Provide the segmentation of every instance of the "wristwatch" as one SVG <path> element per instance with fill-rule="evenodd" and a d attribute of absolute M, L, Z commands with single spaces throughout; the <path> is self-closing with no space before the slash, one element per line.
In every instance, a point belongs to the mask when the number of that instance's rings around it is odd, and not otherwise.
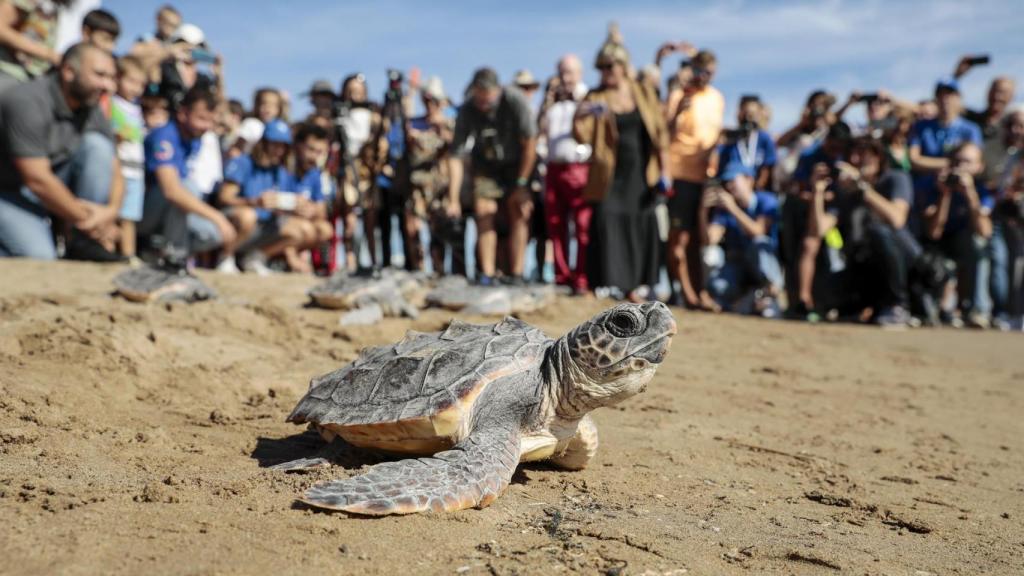
<path fill-rule="evenodd" d="M 521 177 L 516 179 L 515 184 L 518 187 L 525 187 L 529 184 L 529 179 L 527 178 Z"/>

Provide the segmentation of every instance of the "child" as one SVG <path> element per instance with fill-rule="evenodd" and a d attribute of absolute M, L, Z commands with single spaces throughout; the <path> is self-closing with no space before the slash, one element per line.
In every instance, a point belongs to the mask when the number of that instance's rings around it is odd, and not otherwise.
<path fill-rule="evenodd" d="M 144 187 L 144 150 L 143 145 L 144 127 L 142 111 L 136 102 L 143 93 L 147 77 L 145 69 L 141 61 L 131 56 L 125 56 L 118 60 L 118 80 L 117 91 L 113 98 L 111 114 L 111 124 L 117 140 L 117 151 L 120 162 L 125 185 L 124 196 L 120 213 L 121 243 L 121 253 L 132 258 L 135 254 L 135 223 L 141 220 L 143 211 Z"/>

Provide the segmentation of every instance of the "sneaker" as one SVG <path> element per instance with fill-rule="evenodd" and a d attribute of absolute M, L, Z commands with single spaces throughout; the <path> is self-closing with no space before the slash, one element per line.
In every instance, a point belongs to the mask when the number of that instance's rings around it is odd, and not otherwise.
<path fill-rule="evenodd" d="M 500 283 L 507 286 L 518 287 L 522 287 L 527 285 L 526 281 L 523 277 L 514 275 L 509 275 L 501 278 Z"/>
<path fill-rule="evenodd" d="M 992 318 L 991 325 L 992 328 L 1001 331 L 1010 331 L 1012 328 L 1011 321 L 1009 316 L 1005 314 L 997 314 Z"/>
<path fill-rule="evenodd" d="M 494 277 L 482 274 L 476 277 L 476 283 L 480 286 L 484 286 L 489 287 L 497 285 L 497 281 Z"/>
<path fill-rule="evenodd" d="M 226 256 L 216 267 L 216 271 L 223 274 L 234 275 L 240 274 L 241 272 L 236 263 L 234 256 Z"/>
<path fill-rule="evenodd" d="M 128 258 L 120 254 L 108 250 L 98 242 L 87 235 L 75 229 L 73 229 L 66 240 L 64 258 L 69 260 L 86 261 L 106 263 L 115 263 L 126 262 Z"/>
<path fill-rule="evenodd" d="M 986 315 L 979 312 L 972 312 L 967 315 L 965 323 L 967 327 L 978 329 L 987 329 L 991 326 L 989 318 Z"/>
<path fill-rule="evenodd" d="M 905 327 L 909 325 L 910 317 L 909 313 L 902 306 L 898 306 L 887 307 L 880 310 L 874 317 L 874 323 L 879 326 L 888 328 Z"/>
<path fill-rule="evenodd" d="M 249 255 L 242 260 L 241 267 L 245 272 L 254 273 L 259 276 L 268 276 L 273 275 L 273 271 L 268 267 L 261 254 L 257 253 Z"/>

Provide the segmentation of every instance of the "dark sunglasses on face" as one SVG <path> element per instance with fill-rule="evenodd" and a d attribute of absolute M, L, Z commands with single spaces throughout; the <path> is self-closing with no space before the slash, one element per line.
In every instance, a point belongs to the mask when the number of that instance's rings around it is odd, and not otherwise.
<path fill-rule="evenodd" d="M 705 68 L 693 67 L 692 69 L 694 76 L 706 77 L 710 77 L 712 73 L 711 70 Z"/>
<path fill-rule="evenodd" d="M 603 72 L 606 71 L 610 71 L 614 66 L 614 64 L 605 62 L 606 63 L 599 63 L 594 67 L 598 70 Z"/>

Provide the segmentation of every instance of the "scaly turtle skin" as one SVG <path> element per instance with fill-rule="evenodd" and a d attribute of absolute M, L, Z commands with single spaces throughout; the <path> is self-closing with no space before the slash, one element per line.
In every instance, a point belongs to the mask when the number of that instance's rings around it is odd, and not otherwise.
<path fill-rule="evenodd" d="M 216 292 L 196 277 L 190 274 L 183 268 L 154 265 L 147 265 L 141 267 L 128 269 L 118 274 L 113 280 L 117 293 L 134 302 L 171 301 L 176 300 L 192 302 L 216 298 Z"/>
<path fill-rule="evenodd" d="M 644 390 L 667 352 L 677 326 L 667 307 L 661 303 L 621 304 L 598 314 L 555 341 L 537 329 L 512 317 L 492 325 L 475 325 L 454 321 L 442 333 L 410 333 L 400 343 L 366 350 L 353 363 L 313 380 L 309 390 L 287 419 L 294 423 L 312 423 L 329 442 L 337 437 L 355 446 L 421 457 L 378 464 L 361 476 L 319 484 L 309 489 L 300 500 L 316 507 L 369 515 L 404 514 L 428 510 L 449 511 L 489 504 L 506 488 L 519 461 L 547 460 L 568 470 L 586 467 L 597 448 L 597 431 L 588 413 L 598 407 L 615 404 Z M 325 463 L 320 459 L 281 464 L 278 469 L 293 470 Z"/>

